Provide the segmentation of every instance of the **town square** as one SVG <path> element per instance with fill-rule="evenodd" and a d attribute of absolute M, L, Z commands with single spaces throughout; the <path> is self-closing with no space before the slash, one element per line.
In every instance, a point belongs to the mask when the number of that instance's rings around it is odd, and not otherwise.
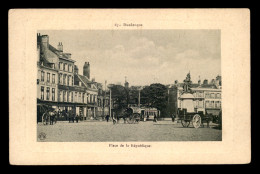
<path fill-rule="evenodd" d="M 198 129 L 192 128 L 194 127 L 185 128 L 179 123 L 175 123 L 170 120 L 157 121 L 156 123 L 152 121 L 142 122 L 135 124 L 125 124 L 121 119 L 119 123 L 114 125 L 112 122 L 100 121 L 85 121 L 77 123 L 59 122 L 53 125 L 45 125 L 39 124 L 37 128 L 39 133 L 43 132 L 47 135 L 43 140 L 37 139 L 41 142 L 105 142 L 128 142 L 141 141 L 145 142 L 166 141 L 221 141 L 222 134 L 217 124 L 212 123 L 208 129 L 205 124 L 205 126 Z"/>
<path fill-rule="evenodd" d="M 38 31 L 37 36 L 37 141 L 42 142 L 97 142 L 120 141 L 222 141 L 222 121 L 221 98 L 222 84 L 220 66 L 220 30 L 205 30 L 192 31 L 188 30 L 164 31 L 158 30 L 141 33 L 137 31 L 120 31 L 113 33 L 109 31 Z M 109 37 L 111 42 L 107 41 Z"/>

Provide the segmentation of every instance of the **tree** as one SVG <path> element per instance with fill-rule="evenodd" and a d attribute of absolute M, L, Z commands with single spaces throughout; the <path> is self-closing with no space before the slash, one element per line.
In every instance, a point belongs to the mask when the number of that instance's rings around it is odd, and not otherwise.
<path fill-rule="evenodd" d="M 156 108 L 161 111 L 161 114 L 164 115 L 166 114 L 167 107 L 167 103 L 168 97 L 167 88 L 166 86 L 159 83 L 154 83 L 156 84 L 152 84 L 149 86 L 144 87 L 142 91 L 141 92 L 141 98 L 142 104 L 144 104 L 149 107 L 153 107 Z"/>
<path fill-rule="evenodd" d="M 127 91 L 124 86 L 118 85 L 113 85 L 110 87 L 112 95 L 111 97 L 113 101 L 114 105 L 114 109 L 121 109 L 125 107 L 127 107 L 127 102 L 128 98 L 127 95 Z"/>

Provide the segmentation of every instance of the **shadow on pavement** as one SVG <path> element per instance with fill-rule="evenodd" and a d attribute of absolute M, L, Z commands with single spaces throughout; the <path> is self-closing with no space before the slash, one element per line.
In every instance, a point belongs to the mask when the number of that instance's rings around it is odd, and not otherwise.
<path fill-rule="evenodd" d="M 211 127 L 211 128 L 219 130 L 222 130 L 222 127 L 218 125 L 218 126 Z"/>

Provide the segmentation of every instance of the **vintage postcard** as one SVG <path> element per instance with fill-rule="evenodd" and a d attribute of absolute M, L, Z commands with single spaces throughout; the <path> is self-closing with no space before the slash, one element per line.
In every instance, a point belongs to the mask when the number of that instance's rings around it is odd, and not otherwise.
<path fill-rule="evenodd" d="M 250 102 L 250 11 L 246 9 L 99 9 L 11 9 L 9 13 L 9 59 L 10 113 L 9 117 L 10 129 L 10 163 L 17 165 L 78 165 L 101 164 L 245 164 L 251 162 Z"/>

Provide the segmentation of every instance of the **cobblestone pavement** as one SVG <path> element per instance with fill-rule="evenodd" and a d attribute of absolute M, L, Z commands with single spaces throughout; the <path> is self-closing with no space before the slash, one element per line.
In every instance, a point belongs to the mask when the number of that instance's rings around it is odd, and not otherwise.
<path fill-rule="evenodd" d="M 38 139 L 38 141 L 57 142 L 91 142 L 126 141 L 130 142 L 131 141 L 193 141 L 222 141 L 222 130 L 216 129 L 216 125 L 210 123 L 210 128 L 202 127 L 195 129 L 191 124 L 188 129 L 182 127 L 181 123 L 174 123 L 170 121 L 162 121 L 154 122 L 150 121 L 144 122 L 140 122 L 137 124 L 124 124 L 122 120 L 114 126 L 112 122 L 96 121 L 86 121 L 77 123 L 59 122 L 53 125 L 44 125 L 38 122 L 37 129 L 38 138 L 41 133 L 45 134 L 44 138 Z"/>

